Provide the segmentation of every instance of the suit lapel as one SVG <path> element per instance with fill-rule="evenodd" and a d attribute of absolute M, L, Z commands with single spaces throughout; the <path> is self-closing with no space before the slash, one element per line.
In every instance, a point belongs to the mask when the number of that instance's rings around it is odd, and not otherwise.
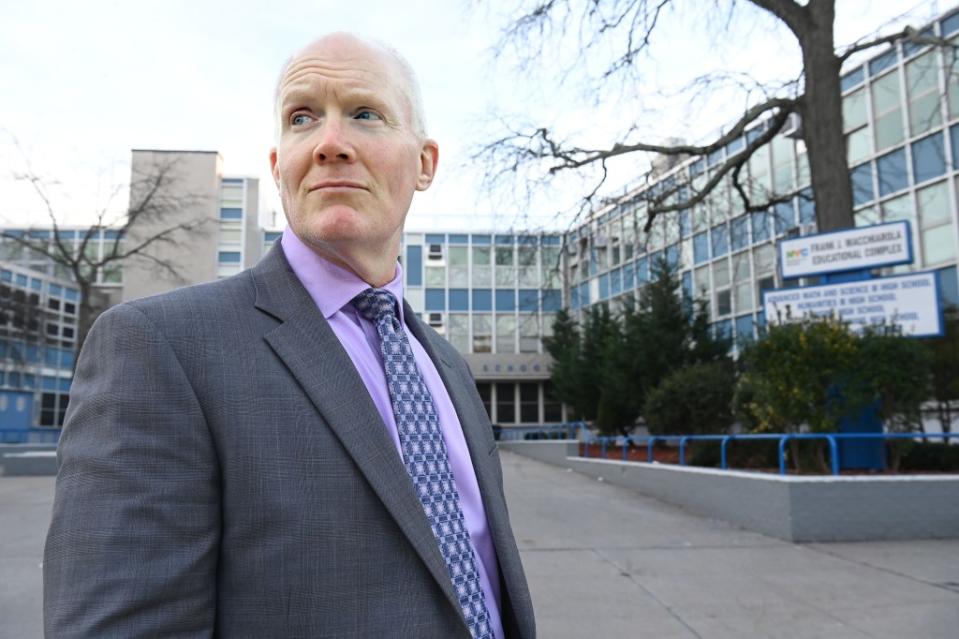
<path fill-rule="evenodd" d="M 252 271 L 257 293 L 256 307 L 283 322 L 265 335 L 265 339 L 298 381 L 325 421 L 333 431 L 438 583 L 451 604 L 462 615 L 445 563 L 405 468 L 374 404 L 352 362 L 333 331 L 289 266 L 278 244 Z"/>
<path fill-rule="evenodd" d="M 463 371 L 464 367 L 455 367 L 442 356 L 440 348 L 431 341 L 436 337 L 425 329 L 408 304 L 404 302 L 406 323 L 436 366 L 453 404 L 463 430 L 473 467 L 476 476 L 505 587 L 503 594 L 503 611 L 513 609 L 517 630 L 524 636 L 532 636 L 532 630 L 524 625 L 524 619 L 532 619 L 532 606 L 518 551 L 509 521 L 507 508 L 502 490 L 502 483 L 495 468 L 496 460 L 492 454 L 496 446 L 491 431 L 487 426 L 488 418 L 484 406 L 474 398 L 475 382 Z M 524 626 L 526 630 L 520 631 L 518 626 Z"/>

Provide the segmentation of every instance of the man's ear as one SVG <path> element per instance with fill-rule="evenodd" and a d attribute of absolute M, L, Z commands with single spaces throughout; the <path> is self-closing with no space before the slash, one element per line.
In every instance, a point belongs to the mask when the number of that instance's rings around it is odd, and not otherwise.
<path fill-rule="evenodd" d="M 269 154 L 272 175 L 278 188 L 279 187 L 280 181 L 280 177 L 277 159 L 277 151 L 276 147 L 272 147 Z"/>
<path fill-rule="evenodd" d="M 419 172 L 416 183 L 416 190 L 421 191 L 425 191 L 431 184 L 434 178 L 438 162 L 439 153 L 438 148 L 438 144 L 433 139 L 426 139 L 423 143 L 420 153 L 419 160 Z"/>

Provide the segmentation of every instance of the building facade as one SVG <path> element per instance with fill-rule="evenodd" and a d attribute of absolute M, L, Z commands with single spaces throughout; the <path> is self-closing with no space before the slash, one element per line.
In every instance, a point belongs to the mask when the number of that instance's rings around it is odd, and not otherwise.
<path fill-rule="evenodd" d="M 97 273 L 95 306 L 101 310 L 114 304 L 234 274 L 258 261 L 263 251 L 263 233 L 258 224 L 258 178 L 222 176 L 220 154 L 201 151 L 136 150 L 132 151 L 130 208 L 146 213 L 127 236 L 112 228 L 59 227 L 55 238 L 51 227 L 6 228 L 0 241 L 0 390 L 32 394 L 31 424 L 35 426 L 58 426 L 62 424 L 73 367 L 79 295 L 69 270 L 39 252 L 19 244 L 13 237 L 22 236 L 49 246 L 57 239 L 78 254 L 81 250 L 95 262 L 114 251 L 122 252 L 149 242 L 143 253 L 112 265 Z M 22 303 L 23 294 L 35 318 L 24 325 Z M 5 402 L 0 396 L 0 420 L 4 420 Z M 157 181 L 158 172 L 163 172 L 164 180 Z"/>
<path fill-rule="evenodd" d="M 0 419 L 0 428 L 13 424 L 27 423 L 32 426 L 56 426 L 61 424 L 67 404 L 75 357 L 77 320 L 79 311 L 79 291 L 70 281 L 21 266 L 2 264 L 0 268 Z"/>
<path fill-rule="evenodd" d="M 600 303 L 615 311 L 635 306 L 657 260 L 663 257 L 679 271 L 685 296 L 708 300 L 712 325 L 719 334 L 733 338 L 737 347 L 752 339 L 765 320 L 761 304 L 763 290 L 818 283 L 818 278 L 784 279 L 778 269 L 776 244 L 781 238 L 817 233 L 815 204 L 809 184 L 809 169 L 797 119 L 749 160 L 741 179 L 754 194 L 799 192 L 795 198 L 760 213 L 746 213 L 743 203 L 728 181 L 720 184 L 702 203 L 686 211 L 659 216 L 649 234 L 642 232 L 649 196 L 679 186 L 677 197 L 682 197 L 684 185 L 701 188 L 727 156 L 737 153 L 763 131 L 764 123 L 706 158 L 685 160 L 629 194 L 595 211 L 588 221 L 567 233 L 563 258 L 568 305 L 578 311 Z M 959 305 L 956 267 L 959 235 L 959 77 L 953 69 L 952 50 L 899 41 L 862 64 L 846 69 L 842 77 L 844 120 L 857 227 L 902 219 L 910 222 L 914 263 L 876 270 L 876 275 L 933 270 L 938 272 L 943 305 Z M 921 30 L 959 43 L 959 12 L 953 11 Z"/>
<path fill-rule="evenodd" d="M 549 356 L 544 352 L 542 338 L 550 335 L 555 314 L 564 305 L 560 264 L 563 237 L 559 234 L 525 233 L 516 234 L 492 233 L 447 234 L 406 232 L 402 252 L 407 300 L 429 325 L 446 337 L 465 358 L 476 380 L 479 393 L 494 424 L 504 427 L 563 422 L 564 408 L 554 397 L 549 380 Z"/>
<path fill-rule="evenodd" d="M 776 243 L 783 238 L 816 233 L 816 213 L 798 119 L 749 159 L 741 177 L 755 194 L 798 192 L 792 200 L 752 214 L 726 181 L 702 203 L 679 213 L 660 216 L 649 233 L 643 232 L 648 197 L 678 186 L 701 188 L 728 155 L 735 154 L 763 130 L 763 123 L 708 157 L 655 164 L 656 177 L 592 213 L 587 221 L 563 233 L 522 232 L 405 232 L 401 254 L 407 299 L 416 313 L 451 342 L 466 358 L 493 423 L 504 427 L 563 422 L 568 417 L 548 383 L 550 361 L 541 341 L 550 335 L 555 314 L 563 307 L 577 313 L 601 303 L 614 312 L 637 307 L 657 260 L 664 259 L 678 270 L 684 296 L 708 301 L 713 330 L 734 340 L 734 349 L 755 338 L 764 323 L 762 291 L 816 283 L 816 278 L 785 280 L 778 269 Z M 952 50 L 899 41 L 863 63 L 846 69 L 842 78 L 844 120 L 857 226 L 908 219 L 915 263 L 876 270 L 877 275 L 924 270 L 938 271 L 942 302 L 958 305 L 957 252 L 959 245 L 959 74 L 953 70 Z M 172 213 L 122 239 L 111 229 L 98 230 L 85 249 L 99 255 L 118 240 L 132 246 L 168 226 L 181 222 L 203 222 L 196 229 L 155 245 L 147 256 L 101 273 L 98 288 L 113 303 L 231 275 L 255 263 L 281 236 L 282 230 L 258 228 L 258 180 L 222 175 L 220 156 L 214 152 L 134 150 L 132 164 L 131 203 L 142 200 L 143 177 L 168 166 L 175 183 Z M 36 394 L 35 424 L 59 425 L 73 362 L 69 332 L 77 301 L 67 299 L 68 274 L 42 256 L 0 239 L 3 285 L 52 314 L 30 340 L 9 328 L 0 333 L 0 361 L 5 389 L 31 388 Z M 959 11 L 949 12 L 921 30 L 959 43 Z M 60 229 L 63 238 L 79 248 L 84 229 Z M 49 239 L 49 227 L 6 230 Z M 175 264 L 181 277 L 172 278 L 157 266 L 159 260 Z M 28 373 L 21 360 L 36 366 Z"/>

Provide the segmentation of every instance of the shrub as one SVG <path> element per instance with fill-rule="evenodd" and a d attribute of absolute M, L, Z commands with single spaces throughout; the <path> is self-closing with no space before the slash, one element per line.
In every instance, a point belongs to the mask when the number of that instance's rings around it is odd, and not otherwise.
<path fill-rule="evenodd" d="M 890 445 L 897 448 L 901 456 L 899 467 L 900 472 L 915 471 L 928 471 L 951 472 L 959 471 L 959 446 L 940 443 L 921 443 L 910 441 L 905 443 L 899 442 Z"/>
<path fill-rule="evenodd" d="M 655 435 L 668 434 L 699 434 L 727 432 L 733 420 L 731 407 L 734 385 L 734 378 L 732 367 L 724 361 L 694 365 L 671 373 L 656 387 L 647 394 L 644 411 L 644 416 L 650 433 Z"/>

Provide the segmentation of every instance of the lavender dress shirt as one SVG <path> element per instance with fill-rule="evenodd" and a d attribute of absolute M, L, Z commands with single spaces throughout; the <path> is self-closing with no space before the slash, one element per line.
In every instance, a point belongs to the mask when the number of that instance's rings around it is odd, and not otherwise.
<path fill-rule="evenodd" d="M 355 296 L 371 286 L 353 273 L 322 258 L 306 245 L 287 226 L 281 240 L 282 248 L 293 271 L 314 301 L 348 354 L 362 379 L 396 447 L 398 455 L 402 456 L 398 432 L 388 390 L 377 331 L 373 324 L 358 314 L 350 303 Z M 406 331 L 417 364 L 433 400 L 441 431 L 444 437 L 464 516 L 477 557 L 480 580 L 485 597 L 495 637 L 504 637 L 500 612 L 499 569 L 477 481 L 461 426 L 449 395 L 435 366 L 413 334 Z M 397 264 L 396 274 L 393 280 L 383 287 L 401 301 L 403 297 L 402 265 Z M 405 327 L 404 308 L 399 303 L 399 321 Z"/>

